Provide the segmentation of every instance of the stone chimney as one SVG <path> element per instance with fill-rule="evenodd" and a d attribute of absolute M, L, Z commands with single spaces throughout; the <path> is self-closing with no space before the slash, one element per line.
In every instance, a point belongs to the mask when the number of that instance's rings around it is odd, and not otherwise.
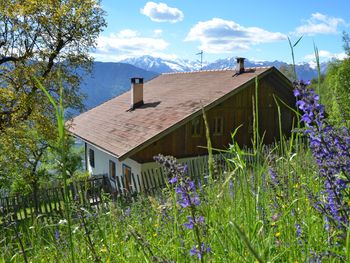
<path fill-rule="evenodd" d="M 143 78 L 131 78 L 131 109 L 134 109 L 144 104 L 143 97 Z"/>
<path fill-rule="evenodd" d="M 236 72 L 237 74 L 241 74 L 244 73 L 245 69 L 244 66 L 244 62 L 245 58 L 241 57 L 236 57 L 237 64 L 236 67 Z"/>

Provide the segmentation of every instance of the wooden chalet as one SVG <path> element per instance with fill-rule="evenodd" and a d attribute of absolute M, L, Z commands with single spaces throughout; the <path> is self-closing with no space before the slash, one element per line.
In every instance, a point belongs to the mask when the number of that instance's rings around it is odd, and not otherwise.
<path fill-rule="evenodd" d="M 290 82 L 276 67 L 244 68 L 244 60 L 238 60 L 238 69 L 234 69 L 163 74 L 145 83 L 142 78 L 132 78 L 131 83 L 131 90 L 96 107 L 74 118 L 68 131 L 85 142 L 86 169 L 92 174 L 108 174 L 112 180 L 118 176 L 124 178 L 128 187 L 133 187 L 128 177 L 133 173 L 140 175 L 144 169 L 149 168 L 154 156 L 158 154 L 171 155 L 177 158 L 190 158 L 207 154 L 205 130 L 202 114 L 202 106 L 206 113 L 209 124 L 211 141 L 214 148 L 226 149 L 231 141 L 231 133 L 240 125 L 235 140 L 242 146 L 251 144 L 253 133 L 253 99 L 256 89 L 256 79 L 258 84 L 259 133 L 264 136 L 264 143 L 269 144 L 280 138 L 278 111 L 275 99 L 285 102 L 280 104 L 282 133 L 288 136 L 291 131 L 293 120 L 292 111 L 286 106 L 295 107 L 295 100 Z"/>

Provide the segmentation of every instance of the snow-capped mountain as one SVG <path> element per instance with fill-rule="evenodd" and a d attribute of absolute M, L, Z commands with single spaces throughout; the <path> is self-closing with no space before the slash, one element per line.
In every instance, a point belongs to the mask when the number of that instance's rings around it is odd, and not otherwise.
<path fill-rule="evenodd" d="M 176 72 L 182 72 L 200 70 L 201 66 L 199 61 L 181 60 L 183 59 L 169 60 L 160 58 L 156 58 L 151 56 L 143 56 L 139 57 L 126 59 L 120 62 L 131 64 L 142 69 L 159 73 Z M 209 70 L 235 68 L 236 64 L 236 57 L 230 57 L 232 58 L 219 59 L 211 63 L 203 63 L 202 70 Z M 317 69 L 313 63 L 302 63 L 295 66 L 299 79 L 309 80 L 317 76 Z M 250 67 L 273 66 L 279 69 L 282 67 L 290 67 L 287 63 L 280 61 L 251 61 L 246 58 L 245 63 L 245 67 Z M 328 63 L 321 63 L 321 72 L 323 73 L 326 71 Z"/>
<path fill-rule="evenodd" d="M 135 76 L 140 77 L 144 77 L 146 81 L 155 77 L 160 73 L 171 72 L 179 72 L 200 70 L 201 67 L 200 62 L 187 60 L 166 60 L 149 56 L 129 59 L 123 61 L 124 63 L 111 63 L 94 62 L 92 74 L 82 75 L 83 80 L 81 84 L 81 91 L 88 96 L 84 102 L 87 110 L 101 103 L 130 89 L 130 78 Z M 297 73 L 299 78 L 305 80 L 310 80 L 317 76 L 317 70 L 314 63 L 303 63 L 296 66 Z M 225 69 L 230 68 L 235 68 L 237 59 L 233 58 L 221 59 L 211 63 L 203 63 L 203 70 Z M 291 68 L 287 63 L 279 61 L 263 61 L 259 62 L 246 60 L 245 63 L 246 67 L 273 66 L 279 69 L 283 66 L 290 74 Z M 321 63 L 321 72 L 324 73 L 327 67 L 327 63 Z M 72 112 L 74 115 L 78 112 Z"/>
<path fill-rule="evenodd" d="M 182 72 L 198 70 L 201 68 L 200 62 L 180 59 L 172 60 L 157 58 L 150 56 L 141 56 L 141 57 L 125 59 L 119 62 L 130 64 L 148 71 L 151 71 L 159 73 L 176 72 Z"/>
<path fill-rule="evenodd" d="M 235 68 L 236 66 L 236 60 L 235 56 L 230 58 L 223 59 L 219 59 L 203 67 L 203 69 L 211 70 L 216 69 L 222 69 Z M 272 62 L 266 61 L 261 61 L 257 62 L 246 59 L 245 62 L 245 66 L 248 67 L 257 67 L 274 66 L 279 69 L 282 65 L 287 65 L 287 63 L 283 62 L 277 60 Z"/>

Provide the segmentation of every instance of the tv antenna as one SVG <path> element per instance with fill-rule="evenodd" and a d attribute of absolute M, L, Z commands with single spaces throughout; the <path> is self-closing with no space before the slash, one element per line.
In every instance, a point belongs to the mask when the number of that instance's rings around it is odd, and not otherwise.
<path fill-rule="evenodd" d="M 200 61 L 201 65 L 200 70 L 202 70 L 203 58 L 203 53 L 204 53 L 202 49 L 201 52 L 200 52 L 195 55 L 200 55 Z"/>

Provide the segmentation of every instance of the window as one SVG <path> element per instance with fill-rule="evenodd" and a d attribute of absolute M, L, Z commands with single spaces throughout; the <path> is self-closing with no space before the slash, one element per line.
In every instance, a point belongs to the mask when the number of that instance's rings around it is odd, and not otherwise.
<path fill-rule="evenodd" d="M 222 135 L 223 133 L 223 118 L 221 117 L 215 117 L 213 120 L 213 129 L 212 131 L 213 135 Z"/>
<path fill-rule="evenodd" d="M 94 150 L 90 149 L 89 150 L 89 163 L 92 168 L 96 167 L 95 166 L 95 165 Z"/>
<path fill-rule="evenodd" d="M 116 176 L 116 163 L 113 161 L 109 160 L 109 174 L 110 178 L 115 178 Z"/>
<path fill-rule="evenodd" d="M 202 124 L 201 119 L 196 119 L 191 122 L 191 135 L 194 137 L 200 137 L 202 134 Z"/>
<path fill-rule="evenodd" d="M 131 191 L 132 190 L 131 173 L 131 167 L 127 166 L 128 165 L 123 164 L 123 172 L 125 187 L 128 191 Z"/>

